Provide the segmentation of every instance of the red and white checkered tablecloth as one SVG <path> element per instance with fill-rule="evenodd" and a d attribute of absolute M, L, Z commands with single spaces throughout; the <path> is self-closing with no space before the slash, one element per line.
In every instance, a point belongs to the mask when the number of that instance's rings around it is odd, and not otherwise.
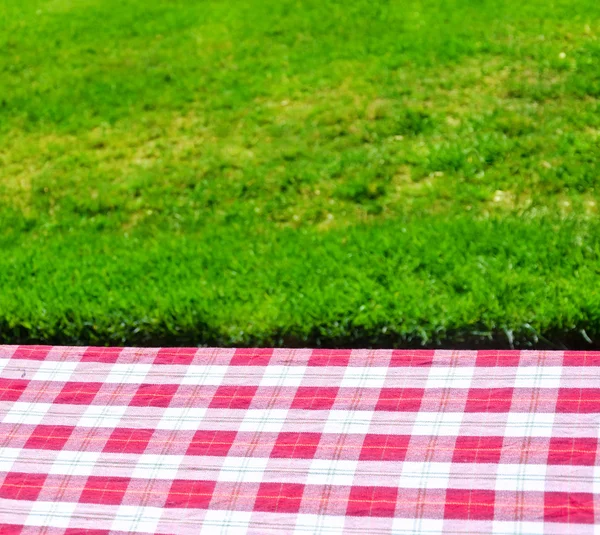
<path fill-rule="evenodd" d="M 72 348 L 0 346 L 0 534 L 103 534 L 107 533 L 216 534 L 244 533 L 355 534 L 476 534 L 600 534 L 600 511 L 600 352 L 432 351 Z"/>

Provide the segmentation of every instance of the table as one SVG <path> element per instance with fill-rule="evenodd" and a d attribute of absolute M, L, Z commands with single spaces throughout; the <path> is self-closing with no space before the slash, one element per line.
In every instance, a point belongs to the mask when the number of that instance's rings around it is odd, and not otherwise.
<path fill-rule="evenodd" d="M 600 427 L 600 352 L 436 351 L 166 348 L 141 349 L 27 346 L 0 346 L 0 534 L 160 533 L 189 534 L 261 533 L 350 534 L 416 533 L 600 534 L 600 460 L 597 452 Z"/>

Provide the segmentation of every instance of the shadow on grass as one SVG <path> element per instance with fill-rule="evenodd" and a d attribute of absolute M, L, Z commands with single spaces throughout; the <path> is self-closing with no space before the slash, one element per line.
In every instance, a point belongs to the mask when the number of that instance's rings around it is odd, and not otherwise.
<path fill-rule="evenodd" d="M 133 329 L 116 337 L 108 333 L 99 333 L 90 328 L 85 328 L 75 335 L 66 335 L 57 330 L 56 334 L 41 337 L 34 330 L 21 326 L 9 327 L 6 322 L 0 322 L 0 344 L 24 344 L 126 346 L 149 347 L 279 347 L 294 348 L 311 347 L 334 348 L 411 349 L 489 349 L 600 350 L 600 338 L 597 327 L 577 328 L 560 330 L 556 329 L 541 333 L 526 325 L 518 333 L 502 329 L 488 330 L 475 326 L 471 329 L 458 329 L 445 332 L 434 339 L 425 339 L 418 333 L 382 332 L 382 329 L 367 330 L 360 327 L 349 326 L 345 336 L 327 334 L 332 330 L 327 324 L 315 327 L 307 334 L 300 334 L 291 329 L 278 331 L 261 336 L 248 335 L 241 339 L 234 339 L 202 322 L 194 329 L 172 331 L 172 327 L 163 324 L 153 325 L 153 330 Z"/>

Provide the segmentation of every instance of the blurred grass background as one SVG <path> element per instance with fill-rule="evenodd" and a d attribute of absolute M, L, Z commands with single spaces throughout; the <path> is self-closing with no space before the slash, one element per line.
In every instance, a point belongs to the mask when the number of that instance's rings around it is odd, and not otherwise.
<path fill-rule="evenodd" d="M 600 152 L 600 3 L 594 0 L 507 0 L 303 1 L 55 0 L 0 1 L 0 341 L 78 344 L 182 345 L 297 345 L 397 347 L 600 347 L 600 225 L 598 219 Z"/>

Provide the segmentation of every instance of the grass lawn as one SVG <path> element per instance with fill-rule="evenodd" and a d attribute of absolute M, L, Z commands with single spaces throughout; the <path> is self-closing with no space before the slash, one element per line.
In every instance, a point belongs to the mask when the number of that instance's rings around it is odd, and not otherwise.
<path fill-rule="evenodd" d="M 351 0 L 245 0 L 240 2 L 167 0 L 0 0 L 0 342 L 166 345 L 261 345 L 509 347 L 600 347 L 600 3 L 596 0 Z"/>

